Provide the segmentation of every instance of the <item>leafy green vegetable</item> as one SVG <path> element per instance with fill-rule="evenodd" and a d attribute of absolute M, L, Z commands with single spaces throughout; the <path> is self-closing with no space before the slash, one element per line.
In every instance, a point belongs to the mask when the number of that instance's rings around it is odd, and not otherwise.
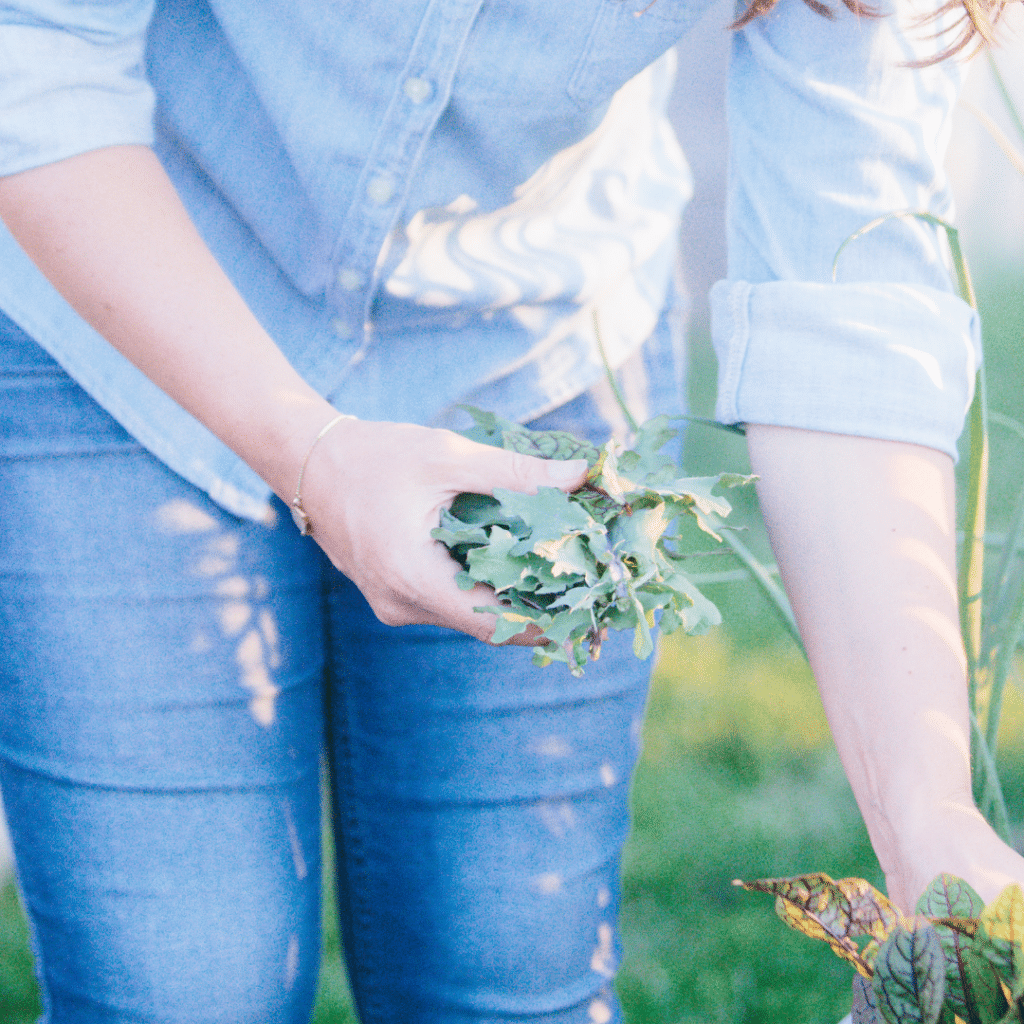
<path fill-rule="evenodd" d="M 541 488 L 535 496 L 497 488 L 493 496 L 459 494 L 432 534 L 462 567 L 456 581 L 466 590 L 481 582 L 492 587 L 501 603 L 476 609 L 499 615 L 495 643 L 525 632 L 531 624 L 542 631 L 547 642 L 533 649 L 535 664 L 566 663 L 574 675 L 581 675 L 588 656 L 597 658 L 605 630 L 634 630 L 634 654 L 643 660 L 653 652 L 652 627 L 660 613 L 660 631 L 699 634 L 722 621 L 720 613 L 685 574 L 687 532 L 695 530 L 720 540 L 706 517 L 725 517 L 731 509 L 727 501 L 712 492 L 716 485 L 729 488 L 748 483 L 753 478 L 732 473 L 702 478 L 684 478 L 663 447 L 678 434 L 663 415 L 640 426 L 630 449 L 613 439 L 600 449 L 563 431 L 535 431 L 471 407 L 465 407 L 476 423 L 464 436 L 482 443 L 543 458 L 586 459 L 590 467 L 584 486 L 570 496 L 555 488 Z"/>
<path fill-rule="evenodd" d="M 791 927 L 812 938 L 827 942 L 833 952 L 856 968 L 852 1017 L 854 1024 L 1021 1024 L 1024 1018 L 1024 896 L 1018 884 L 1008 885 L 988 907 L 965 881 L 947 873 L 934 878 L 918 902 L 916 915 L 907 919 L 879 892 L 860 878 L 833 880 L 820 872 L 798 876 L 734 882 L 745 889 L 775 895 L 777 914 Z M 854 940 L 868 939 L 862 947 Z"/>
<path fill-rule="evenodd" d="M 1008 1008 L 997 975 L 980 951 L 972 933 L 977 931 L 976 920 L 985 908 L 980 896 L 963 880 L 948 874 L 942 874 L 933 880 L 918 902 L 917 912 L 931 917 L 946 959 L 946 1001 L 950 1008 L 971 1024 L 981 1021 L 999 1020 Z"/>
<path fill-rule="evenodd" d="M 942 1012 L 945 993 L 946 965 L 941 944 L 934 928 L 926 918 L 917 917 L 896 925 L 880 948 L 876 957 L 873 986 L 883 1018 L 890 1024 L 936 1024 Z"/>
<path fill-rule="evenodd" d="M 1010 991 L 1011 998 L 1018 1009 L 1024 1001 L 1024 894 L 1017 884 L 1010 884 L 979 915 L 975 947 L 989 962 Z"/>
<path fill-rule="evenodd" d="M 853 1000 L 851 1016 L 852 1024 L 879 1024 L 883 1020 L 871 980 L 859 974 L 854 976 L 853 987 Z"/>
<path fill-rule="evenodd" d="M 749 891 L 762 892 L 776 896 L 775 912 L 790 927 L 808 937 L 825 941 L 836 955 L 851 964 L 862 977 L 871 978 L 873 969 L 868 947 L 860 949 L 854 940 L 866 936 L 877 942 L 883 940 L 887 933 L 877 927 L 883 922 L 897 923 L 898 914 L 885 897 L 860 879 L 844 879 L 837 883 L 824 873 L 812 873 L 794 877 L 763 879 L 745 883 L 737 879 L 734 883 Z"/>

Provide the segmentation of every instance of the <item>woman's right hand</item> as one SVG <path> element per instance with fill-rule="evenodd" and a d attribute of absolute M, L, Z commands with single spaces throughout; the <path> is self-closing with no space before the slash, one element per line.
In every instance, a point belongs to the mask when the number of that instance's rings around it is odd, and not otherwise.
<path fill-rule="evenodd" d="M 481 585 L 467 592 L 456 586 L 457 564 L 429 532 L 439 525 L 440 512 L 461 491 L 490 494 L 496 487 L 533 493 L 542 486 L 571 490 L 581 484 L 587 470 L 586 461 L 548 461 L 475 443 L 450 431 L 397 423 L 344 420 L 329 431 L 312 450 L 302 484 L 302 504 L 310 518 L 312 535 L 339 570 L 357 585 L 379 619 L 388 625 L 427 624 L 446 626 L 488 641 L 494 632 L 496 616 L 473 611 L 474 607 L 496 604 L 494 592 Z M 538 642 L 536 630 L 511 641 L 526 645 Z"/>
<path fill-rule="evenodd" d="M 336 412 L 298 374 L 255 319 L 198 234 L 155 155 L 143 147 L 126 146 L 96 150 L 0 180 L 0 216 L 36 264 L 80 314 L 153 381 L 244 459 L 286 503 L 292 500 L 300 466 L 316 435 Z M 570 488 L 582 483 L 586 463 L 548 462 L 472 443 L 451 432 L 398 424 L 345 420 L 323 437 L 312 452 L 303 483 L 303 500 L 317 539 L 335 565 L 359 586 L 377 615 L 388 624 L 427 623 L 451 627 L 486 640 L 493 635 L 495 617 L 474 612 L 474 606 L 494 604 L 494 593 L 483 587 L 464 593 L 455 584 L 456 565 L 429 533 L 439 522 L 439 511 L 461 491 L 491 492 L 496 487 L 535 492 L 540 485 Z M 535 631 L 517 642 L 534 642 Z"/>

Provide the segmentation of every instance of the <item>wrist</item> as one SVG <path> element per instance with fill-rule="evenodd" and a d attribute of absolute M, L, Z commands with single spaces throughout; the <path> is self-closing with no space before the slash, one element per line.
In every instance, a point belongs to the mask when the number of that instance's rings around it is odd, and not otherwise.
<path fill-rule="evenodd" d="M 998 839 L 976 807 L 970 794 L 964 793 L 939 798 L 918 800 L 912 809 L 897 818 L 886 818 L 883 825 L 878 821 L 869 826 L 869 833 L 885 875 L 890 896 L 906 912 L 912 911 L 919 895 L 933 878 L 942 873 L 956 874 L 976 884 L 973 878 L 977 861 L 973 851 Z"/>
<path fill-rule="evenodd" d="M 277 496 L 287 505 L 291 504 L 302 467 L 319 433 L 328 422 L 339 415 L 339 411 L 315 393 L 307 395 L 277 395 L 274 402 L 262 405 L 265 413 L 257 416 L 231 439 L 231 446 L 253 470 L 265 480 Z"/>
<path fill-rule="evenodd" d="M 300 465 L 295 487 L 295 491 L 290 504 L 290 509 L 294 523 L 302 536 L 306 536 L 312 533 L 311 519 L 304 505 L 303 484 L 307 467 L 312 456 L 317 446 L 326 435 L 345 420 L 353 420 L 357 418 L 350 414 L 338 413 L 328 420 L 312 441 Z"/>

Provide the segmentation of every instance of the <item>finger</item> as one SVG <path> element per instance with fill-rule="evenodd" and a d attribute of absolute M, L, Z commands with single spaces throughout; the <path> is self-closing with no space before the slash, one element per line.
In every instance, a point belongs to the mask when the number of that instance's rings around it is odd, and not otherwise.
<path fill-rule="evenodd" d="M 459 568 L 439 545 L 439 552 L 445 563 L 444 577 L 442 581 L 435 580 L 428 592 L 437 603 L 429 612 L 432 623 L 456 629 L 490 643 L 497 627 L 498 617 L 496 613 L 475 611 L 482 607 L 497 607 L 502 604 L 500 596 L 490 587 L 484 584 L 477 584 L 472 590 L 464 591 L 454 582 L 453 570 Z M 524 633 L 502 642 L 501 646 L 535 646 L 542 645 L 547 642 L 541 630 L 531 624 Z"/>

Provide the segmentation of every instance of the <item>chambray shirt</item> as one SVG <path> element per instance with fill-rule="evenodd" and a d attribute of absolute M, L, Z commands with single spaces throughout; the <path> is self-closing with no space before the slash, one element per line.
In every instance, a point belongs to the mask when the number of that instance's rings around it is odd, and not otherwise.
<path fill-rule="evenodd" d="M 591 323 L 596 311 L 612 364 L 621 363 L 650 334 L 669 290 L 680 210 L 691 193 L 687 168 L 663 113 L 673 74 L 672 46 L 703 13 L 707 0 L 358 0 L 0 0 L 0 174 L 14 173 L 111 144 L 153 145 L 206 241 L 255 313 L 298 370 L 340 409 L 363 417 L 448 424 L 465 400 L 525 420 L 566 401 L 602 376 Z M 729 275 L 712 292 L 713 334 L 721 368 L 718 416 L 726 422 L 762 422 L 910 441 L 953 453 L 980 357 L 976 317 L 953 293 L 937 231 L 919 221 L 893 220 L 847 247 L 832 282 L 832 259 L 846 237 L 877 216 L 907 208 L 952 215 L 941 162 L 962 68 L 950 62 L 918 71 L 905 66 L 935 51 L 932 30 L 912 27 L 923 8 L 898 6 L 882 19 L 820 18 L 798 0 L 782 0 L 773 12 L 736 34 L 730 73 Z M 37 271 L 7 232 L 0 229 L 0 309 L 32 335 L 145 446 L 229 510 L 258 519 L 265 513 L 269 489 L 252 471 L 81 321 Z"/>

